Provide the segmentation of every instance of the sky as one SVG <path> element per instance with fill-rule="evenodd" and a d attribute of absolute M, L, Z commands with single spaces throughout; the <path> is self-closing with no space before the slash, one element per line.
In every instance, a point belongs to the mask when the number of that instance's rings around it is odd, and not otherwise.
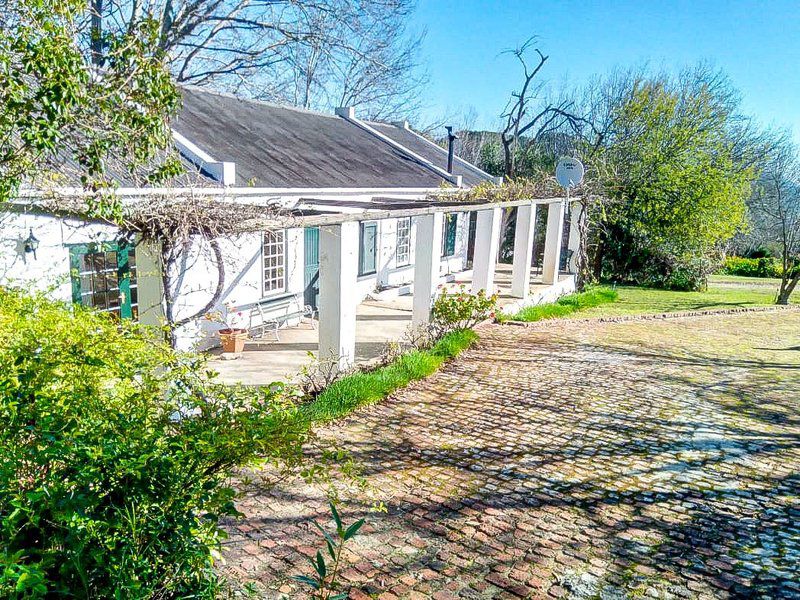
<path fill-rule="evenodd" d="M 800 143 L 800 0 L 729 1 L 695 0 L 581 1 L 573 0 L 502 0 L 494 2 L 471 0 L 419 0 L 411 30 L 427 32 L 422 51 L 422 62 L 427 65 L 431 81 L 424 91 L 422 119 L 429 121 L 475 109 L 477 128 L 494 128 L 512 89 L 518 88 L 521 75 L 514 57 L 501 53 L 537 35 L 537 46 L 550 57 L 543 75 L 555 88 L 564 83 L 579 83 L 616 67 L 645 63 L 672 71 L 704 60 L 724 70 L 741 93 L 743 111 L 756 117 L 761 124 L 791 128 L 795 139 Z"/>

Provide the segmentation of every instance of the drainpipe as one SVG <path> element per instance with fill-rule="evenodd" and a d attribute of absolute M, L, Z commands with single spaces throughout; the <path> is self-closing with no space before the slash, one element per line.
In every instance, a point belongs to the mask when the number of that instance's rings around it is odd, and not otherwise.
<path fill-rule="evenodd" d="M 445 126 L 448 133 L 448 154 L 447 169 L 448 173 L 453 174 L 454 150 L 454 144 L 458 137 L 457 135 L 453 134 L 453 126 Z"/>

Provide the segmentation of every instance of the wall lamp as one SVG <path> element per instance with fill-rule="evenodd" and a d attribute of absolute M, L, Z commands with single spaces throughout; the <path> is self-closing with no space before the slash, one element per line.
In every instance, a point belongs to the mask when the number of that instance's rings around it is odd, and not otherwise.
<path fill-rule="evenodd" d="M 35 260 L 37 258 L 36 253 L 39 246 L 39 241 L 34 235 L 32 229 L 31 229 L 28 237 L 24 241 L 24 252 L 27 254 L 32 253 Z"/>

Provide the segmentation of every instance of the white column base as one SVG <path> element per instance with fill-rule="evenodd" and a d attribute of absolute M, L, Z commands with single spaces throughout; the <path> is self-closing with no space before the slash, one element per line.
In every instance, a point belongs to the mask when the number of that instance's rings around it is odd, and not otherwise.
<path fill-rule="evenodd" d="M 433 214 L 416 217 L 415 263 L 414 272 L 414 283 L 412 317 L 412 326 L 417 327 L 429 323 L 431 316 L 431 306 L 437 290 L 440 268 L 444 213 L 438 212 Z"/>
<path fill-rule="evenodd" d="M 563 201 L 550 203 L 548 209 L 548 216 L 543 265 L 542 278 L 544 284 L 552 284 L 558 281 L 560 259 L 561 253 L 562 236 L 565 205 Z"/>

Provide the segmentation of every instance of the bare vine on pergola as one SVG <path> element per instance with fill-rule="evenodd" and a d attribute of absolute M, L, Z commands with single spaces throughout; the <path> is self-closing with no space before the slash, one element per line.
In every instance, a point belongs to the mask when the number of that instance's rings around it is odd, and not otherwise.
<path fill-rule="evenodd" d="M 160 259 L 160 274 L 163 291 L 163 305 L 167 339 L 174 346 L 176 342 L 176 329 L 211 312 L 219 303 L 224 292 L 226 280 L 225 258 L 219 240 L 243 234 L 260 232 L 272 228 L 292 227 L 293 218 L 290 212 L 271 203 L 259 204 L 236 202 L 206 194 L 199 190 L 178 196 L 150 194 L 145 198 L 129 201 L 124 206 L 121 221 L 110 221 L 93 215 L 91 198 L 68 198 L 53 196 L 38 203 L 38 207 L 52 214 L 75 217 L 119 227 L 121 237 L 135 238 L 138 243 L 150 244 L 156 248 Z M 208 299 L 199 310 L 180 316 L 176 314 L 179 290 L 175 280 L 182 262 L 196 242 L 207 244 L 217 275 L 213 290 Z"/>
<path fill-rule="evenodd" d="M 152 198 L 137 203 L 127 211 L 121 227 L 124 231 L 135 233 L 141 242 L 151 243 L 157 248 L 161 262 L 161 275 L 164 300 L 164 313 L 170 344 L 175 345 L 175 333 L 178 328 L 206 315 L 218 305 L 222 297 L 226 281 L 225 259 L 219 240 L 247 233 L 263 231 L 268 223 L 287 223 L 291 217 L 275 206 L 237 203 L 198 195 L 197 197 L 173 198 Z M 181 264 L 191 250 L 195 242 L 207 243 L 217 274 L 213 291 L 204 305 L 196 311 L 180 316 L 176 315 L 176 303 L 180 293 L 174 280 Z"/>

